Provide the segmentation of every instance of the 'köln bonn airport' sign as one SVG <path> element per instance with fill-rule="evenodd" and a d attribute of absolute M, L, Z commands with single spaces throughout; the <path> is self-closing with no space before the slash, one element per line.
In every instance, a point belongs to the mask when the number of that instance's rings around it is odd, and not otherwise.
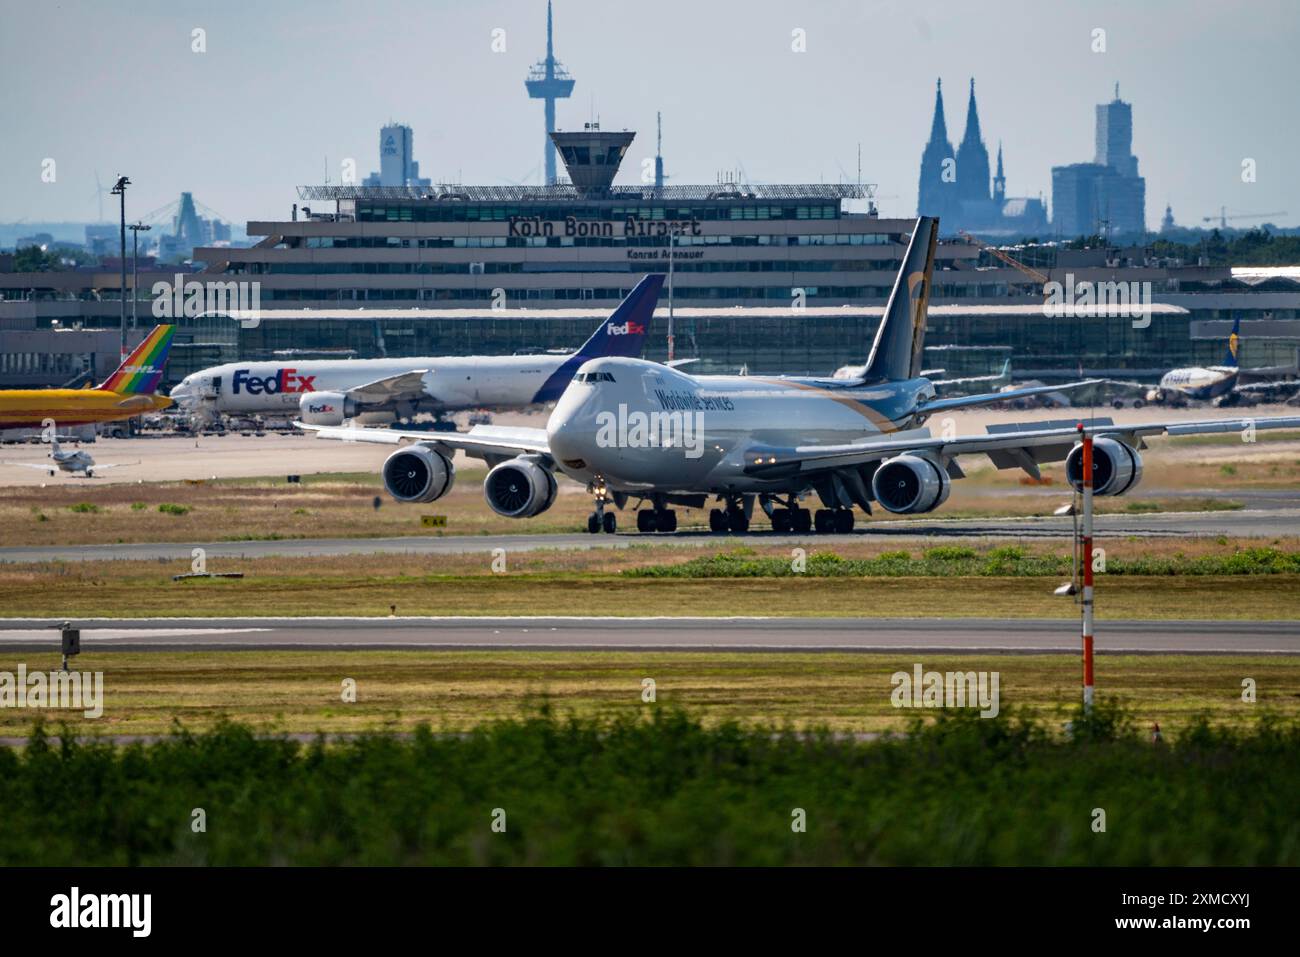
<path fill-rule="evenodd" d="M 596 221 L 580 220 L 574 217 L 566 217 L 562 220 L 544 220 L 538 217 L 523 217 L 511 216 L 508 221 L 508 237 L 558 237 L 587 238 L 640 237 L 697 236 L 702 235 L 700 220 L 694 218 L 682 220 L 656 219 L 643 219 L 629 216 L 620 224 L 610 221 Z"/>

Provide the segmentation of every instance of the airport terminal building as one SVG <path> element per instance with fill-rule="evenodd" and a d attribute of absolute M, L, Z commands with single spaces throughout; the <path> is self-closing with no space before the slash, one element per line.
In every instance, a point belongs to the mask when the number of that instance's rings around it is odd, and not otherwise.
<path fill-rule="evenodd" d="M 647 271 L 672 272 L 646 355 L 665 359 L 671 302 L 676 358 L 699 356 L 699 371 L 828 373 L 843 363 L 861 362 L 899 267 L 914 220 L 876 216 L 870 187 L 851 184 L 744 185 L 625 185 L 613 183 L 634 133 L 586 130 L 552 134 L 570 180 L 553 186 L 302 186 L 289 220 L 249 222 L 246 232 L 261 239 L 253 248 L 196 248 L 192 281 L 258 284 L 262 321 L 251 326 L 217 314 L 181 319 L 168 377 L 171 382 L 208 365 L 243 358 L 509 353 L 574 348 Z M 1294 362 L 1300 335 L 1300 271 L 1244 271 L 1155 260 L 1142 249 L 1057 249 L 1052 266 L 1017 267 L 964 239 L 939 243 L 926 362 L 956 375 L 992 373 L 1010 354 L 1016 375 L 1061 379 L 1086 371 L 1153 377 L 1172 366 L 1216 362 L 1233 316 L 1243 318 L 1243 364 L 1280 365 Z M 33 384 L 33 355 L 21 342 L 43 330 L 116 327 L 121 303 L 116 270 L 0 274 L 0 385 Z M 1052 318 L 1044 314 L 1043 275 L 1058 281 L 1147 283 L 1157 307 L 1150 328 L 1137 328 L 1125 317 Z M 140 273 L 143 297 L 171 272 Z M 63 361 L 40 374 L 52 385 L 70 366 Z M 148 299 L 138 303 L 142 326 L 152 322 Z"/>

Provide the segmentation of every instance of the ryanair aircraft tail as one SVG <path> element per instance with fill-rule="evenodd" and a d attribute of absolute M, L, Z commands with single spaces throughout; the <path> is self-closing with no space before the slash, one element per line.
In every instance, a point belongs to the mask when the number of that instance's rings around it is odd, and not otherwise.
<path fill-rule="evenodd" d="M 1227 343 L 1223 365 L 1227 367 L 1237 368 L 1238 364 L 1238 358 L 1240 335 L 1240 318 L 1239 316 L 1234 319 L 1233 327 Z"/>
<path fill-rule="evenodd" d="M 156 326 L 109 377 L 97 388 L 123 395 L 151 395 L 155 393 L 161 380 L 176 326 L 168 324 Z"/>
<path fill-rule="evenodd" d="M 920 372 L 925 329 L 938 234 L 938 218 L 922 216 L 918 219 L 865 367 L 865 379 L 903 380 L 917 377 Z"/>

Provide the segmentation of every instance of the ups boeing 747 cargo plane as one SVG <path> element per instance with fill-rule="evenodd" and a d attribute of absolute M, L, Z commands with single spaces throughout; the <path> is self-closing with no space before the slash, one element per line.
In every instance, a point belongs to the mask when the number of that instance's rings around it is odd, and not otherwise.
<path fill-rule="evenodd" d="M 822 379 L 749 376 L 697 376 L 627 356 L 596 358 L 581 365 L 543 429 L 485 427 L 438 437 L 389 429 L 343 429 L 303 425 L 327 438 L 409 445 L 392 453 L 381 468 L 385 487 L 399 501 L 427 502 L 446 494 L 455 479 L 451 453 L 459 449 L 490 464 L 483 489 L 488 505 L 501 515 L 524 518 L 544 512 L 555 501 L 557 470 L 586 485 L 597 503 L 587 525 L 591 532 L 617 530 L 616 509 L 638 501 L 637 529 L 666 532 L 676 530 L 675 505 L 700 509 L 714 498 L 709 524 L 714 531 L 747 531 L 757 505 L 778 532 L 847 532 L 853 528 L 855 507 L 870 514 L 874 503 L 893 513 L 923 513 L 938 508 L 948 498 L 952 482 L 963 477 L 960 458 L 986 454 L 998 468 L 1019 468 L 1037 477 L 1040 464 L 1064 460 L 1071 483 L 1081 484 L 1081 430 L 1093 434 L 1095 494 L 1119 496 L 1140 483 L 1145 436 L 1237 431 L 1243 424 L 1236 419 L 1115 425 L 1106 419 L 1081 424 L 1033 423 L 983 434 L 936 438 L 923 424 L 934 415 L 1069 387 L 1047 386 L 939 399 L 932 382 L 919 374 L 939 220 L 922 216 L 917 222 L 880 326 L 858 376 Z M 1253 419 L 1254 429 L 1300 428 L 1298 416 Z"/>

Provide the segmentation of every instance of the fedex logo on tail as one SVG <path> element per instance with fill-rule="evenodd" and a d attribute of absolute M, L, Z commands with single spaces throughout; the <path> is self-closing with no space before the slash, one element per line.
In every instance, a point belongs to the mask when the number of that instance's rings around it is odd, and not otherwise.
<path fill-rule="evenodd" d="M 609 324 L 607 327 L 608 334 L 612 336 L 633 335 L 637 335 L 644 334 L 645 330 L 644 324 L 638 324 L 630 320 L 620 324 Z"/>
<path fill-rule="evenodd" d="M 295 368 L 280 368 L 269 376 L 263 377 L 253 375 L 249 369 L 236 369 L 232 379 L 232 394 L 245 392 L 251 395 L 267 395 L 315 392 L 314 383 L 316 375 L 299 375 Z"/>

